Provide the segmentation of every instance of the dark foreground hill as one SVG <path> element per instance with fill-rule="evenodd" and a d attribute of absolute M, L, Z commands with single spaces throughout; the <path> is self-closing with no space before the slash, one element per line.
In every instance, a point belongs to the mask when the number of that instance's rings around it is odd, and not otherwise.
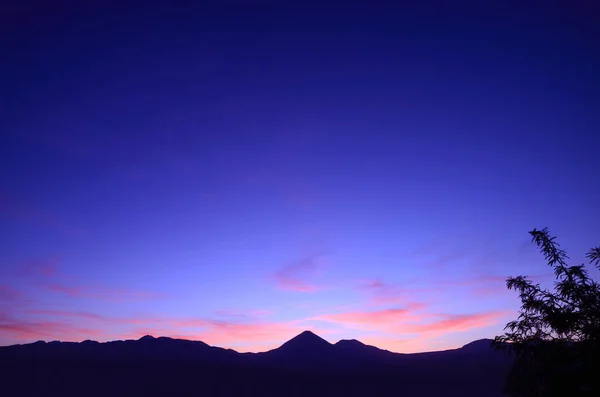
<path fill-rule="evenodd" d="M 78 343 L 56 342 L 0 347 L 0 394 L 8 396 L 103 396 L 317 396 L 347 396 L 492 397 L 501 396 L 500 392 L 511 361 L 503 352 L 492 351 L 489 340 L 475 341 L 459 349 L 438 352 L 411 354 L 398 354 L 365 345 L 355 340 L 343 340 L 333 345 L 307 330 L 276 349 L 262 353 L 238 353 L 232 350 L 210 346 L 202 342 L 146 336 L 138 340 L 118 341 L 103 343 L 88 341 Z"/>

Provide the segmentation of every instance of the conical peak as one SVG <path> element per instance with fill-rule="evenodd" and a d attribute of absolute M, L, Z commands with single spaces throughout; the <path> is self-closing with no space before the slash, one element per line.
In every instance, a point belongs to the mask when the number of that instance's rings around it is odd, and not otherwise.
<path fill-rule="evenodd" d="M 326 345 L 331 346 L 331 344 L 322 338 L 310 331 L 306 330 L 301 333 L 288 341 L 281 346 L 284 347 L 289 347 L 291 346 L 305 348 L 312 348 L 318 346 L 324 346 Z"/>
<path fill-rule="evenodd" d="M 310 340 L 321 341 L 325 342 L 329 344 L 327 341 L 316 334 L 308 330 L 306 330 L 301 333 L 292 339 L 293 340 Z"/>
<path fill-rule="evenodd" d="M 320 338 L 319 336 L 309 330 L 306 330 L 304 331 L 298 335 L 297 336 L 297 337 L 308 338 L 313 338 L 315 337 Z"/>

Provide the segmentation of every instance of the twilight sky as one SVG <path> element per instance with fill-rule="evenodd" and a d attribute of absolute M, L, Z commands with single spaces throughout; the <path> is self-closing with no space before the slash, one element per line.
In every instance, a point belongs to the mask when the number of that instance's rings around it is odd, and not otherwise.
<path fill-rule="evenodd" d="M 551 272 L 529 239 L 528 230 L 548 226 L 575 262 L 584 262 L 584 252 L 600 243 L 600 155 L 600 8 L 592 0 L 558 2 L 501 1 L 405 2 L 395 6 L 366 2 L 332 6 L 302 2 L 205 1 L 152 6 L 121 2 L 44 2 L 29 8 L 18 2 L 0 12 L 0 268 L 0 345 L 46 340 L 129 339 L 148 334 L 196 339 L 241 351 L 261 351 L 273 348 L 307 328 L 330 341 L 351 338 L 402 353 L 458 347 L 475 339 L 498 335 L 520 306 L 515 293 L 505 289 L 504 278 L 524 273 L 545 284 L 552 283 Z"/>

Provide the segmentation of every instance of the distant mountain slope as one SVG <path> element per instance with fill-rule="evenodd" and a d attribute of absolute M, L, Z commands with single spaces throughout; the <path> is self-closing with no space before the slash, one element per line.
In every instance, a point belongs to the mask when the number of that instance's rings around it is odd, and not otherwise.
<path fill-rule="evenodd" d="M 162 337 L 156 338 L 148 335 L 136 340 L 105 342 L 84 341 L 80 343 L 64 342 L 39 342 L 0 348 L 0 391 L 6 396 L 56 396 L 67 397 L 83 395 L 92 396 L 200 396 L 204 395 L 291 396 L 340 396 L 389 395 L 416 396 L 497 397 L 511 361 L 501 352 L 492 351 L 489 340 L 476 341 L 454 350 L 413 354 L 398 354 L 366 345 L 356 340 L 341 340 L 333 345 L 308 330 L 272 350 L 261 353 L 239 353 L 232 350 L 210 346 L 202 342 Z"/>
<path fill-rule="evenodd" d="M 78 343 L 54 341 L 50 342 L 39 341 L 35 343 L 0 347 L 0 358 L 35 357 L 85 358 L 92 359 L 163 360 L 219 361 L 225 359 L 243 361 L 243 357 L 274 359 L 280 358 L 290 361 L 313 358 L 322 359 L 329 357 L 352 359 L 388 360 L 393 359 L 403 362 L 423 357 L 429 359 L 462 355 L 467 353 L 485 356 L 501 356 L 501 352 L 493 352 L 490 339 L 484 339 L 471 342 L 460 348 L 450 350 L 407 354 L 395 353 L 365 344 L 355 339 L 338 341 L 334 345 L 310 331 L 305 331 L 274 349 L 266 352 L 241 354 L 231 349 L 226 349 L 209 345 L 203 342 L 146 335 L 137 340 L 120 340 L 101 343 L 89 340 Z"/>
<path fill-rule="evenodd" d="M 336 343 L 335 346 L 338 351 L 343 352 L 347 355 L 356 356 L 370 356 L 389 357 L 394 355 L 398 355 L 400 353 L 393 353 L 387 350 L 380 349 L 376 347 L 370 345 L 366 345 L 359 341 L 354 339 L 349 340 L 341 340 Z"/>

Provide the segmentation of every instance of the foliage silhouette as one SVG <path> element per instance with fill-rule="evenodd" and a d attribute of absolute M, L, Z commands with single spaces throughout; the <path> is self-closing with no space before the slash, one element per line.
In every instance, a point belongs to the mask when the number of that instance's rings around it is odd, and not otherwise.
<path fill-rule="evenodd" d="M 548 228 L 541 230 L 534 230 L 529 233 L 548 263 L 554 270 L 555 279 L 553 292 L 534 283 L 525 276 L 509 277 L 507 281 L 507 288 L 518 291 L 522 303 L 518 318 L 506 325 L 504 334 L 495 338 L 494 347 L 507 349 L 516 356 L 507 380 L 505 391 L 509 395 L 522 397 L 573 396 L 600 396 L 600 383 L 595 372 L 595 362 L 600 355 L 600 285 L 590 277 L 584 264 L 569 266 L 566 262 L 569 258 L 566 253 L 549 233 Z M 590 250 L 586 255 L 590 264 L 600 269 L 600 246 Z"/>

